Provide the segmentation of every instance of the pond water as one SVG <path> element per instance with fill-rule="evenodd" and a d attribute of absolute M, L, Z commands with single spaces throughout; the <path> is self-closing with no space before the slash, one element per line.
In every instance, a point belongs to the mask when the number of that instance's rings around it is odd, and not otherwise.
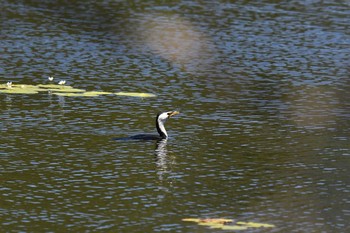
<path fill-rule="evenodd" d="M 350 103 L 349 81 L 350 49 L 350 6 L 348 1 L 184 1 L 63 1 L 21 1 L 3 0 L 1 10 L 0 83 L 35 84 L 48 83 L 48 76 L 54 76 L 54 83 L 65 79 L 68 85 L 89 90 L 116 92 L 143 92 L 156 94 L 157 98 L 143 98 L 119 96 L 79 97 L 66 97 L 43 93 L 29 95 L 0 93 L 0 162 L 0 225 L 3 232 L 98 232 L 216 232 L 221 231 L 181 220 L 185 218 L 222 218 L 273 224 L 275 228 L 252 230 L 248 232 L 346 232 L 350 230 Z M 154 119 L 158 111 L 178 110 L 182 113 L 168 121 L 166 125 L 170 137 L 166 142 L 114 141 L 113 138 L 155 132 Z"/>

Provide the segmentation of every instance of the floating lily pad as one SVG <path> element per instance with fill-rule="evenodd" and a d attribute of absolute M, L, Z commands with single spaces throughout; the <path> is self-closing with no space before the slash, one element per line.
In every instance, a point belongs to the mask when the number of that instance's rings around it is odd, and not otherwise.
<path fill-rule="evenodd" d="M 275 227 L 274 225 L 270 224 L 263 223 L 249 222 L 240 222 L 240 221 L 235 224 L 244 226 L 248 227 L 257 228 L 263 227 L 270 228 Z"/>
<path fill-rule="evenodd" d="M 59 92 L 55 93 L 56 92 L 52 93 L 59 96 L 72 97 L 95 97 L 99 96 L 98 94 L 84 93 L 63 93 Z"/>
<path fill-rule="evenodd" d="M 148 93 L 144 93 L 128 92 L 117 92 L 119 93 L 114 93 L 115 95 L 122 96 L 138 97 L 144 98 L 151 97 L 156 97 L 156 95 L 154 94 Z"/>
<path fill-rule="evenodd" d="M 16 84 L 9 85 L 5 84 L 7 85 L 1 85 L 0 87 L 0 91 L 1 93 L 14 94 L 35 94 L 39 92 L 47 91 L 62 92 L 67 92 L 71 93 L 80 92 L 85 92 L 85 90 L 83 89 L 77 89 L 70 86 L 56 85 L 36 85 Z"/>
<path fill-rule="evenodd" d="M 96 97 L 100 95 L 107 95 L 112 94 L 114 93 L 106 92 L 90 91 L 91 92 L 87 91 L 89 92 L 75 93 L 69 93 L 53 92 L 53 94 L 61 96 L 72 97 Z"/>
<path fill-rule="evenodd" d="M 40 89 L 37 86 L 33 85 L 16 84 L 6 85 L 8 84 L 1 84 L 0 87 L 0 89 L 12 89 L 16 88 L 29 89 Z"/>
<path fill-rule="evenodd" d="M 213 223 L 224 224 L 233 222 L 233 220 L 232 219 L 218 218 L 198 219 L 200 218 L 186 218 L 181 220 L 186 221 L 190 221 L 200 223 L 200 222 L 205 223 Z"/>
<path fill-rule="evenodd" d="M 84 92 L 87 90 L 74 88 L 70 86 L 61 85 L 51 84 L 40 84 L 37 86 L 41 88 L 40 91 L 49 91 L 47 90 L 54 92 L 68 92 L 72 93 L 79 92 Z"/>
<path fill-rule="evenodd" d="M 10 85 L 12 86 L 5 85 L 1 85 L 0 89 L 0 93 L 15 94 L 37 94 L 40 89 L 36 86 L 32 85 L 22 85 L 16 84 L 18 85 Z"/>
<path fill-rule="evenodd" d="M 262 223 L 248 222 L 244 222 L 238 221 L 240 222 L 234 222 L 236 221 L 230 219 L 214 218 L 206 219 L 190 218 L 181 219 L 184 221 L 190 221 L 198 223 L 200 225 L 206 226 L 212 228 L 226 230 L 246 230 L 250 228 L 270 228 L 275 227 L 274 225 L 270 224 Z"/>
<path fill-rule="evenodd" d="M 71 88 L 63 88 L 61 89 L 40 89 L 43 90 L 48 90 L 54 92 L 58 92 L 73 93 L 82 93 L 87 91 L 83 89 Z"/>
<path fill-rule="evenodd" d="M 38 87 L 46 89 L 61 89 L 68 88 L 72 88 L 74 87 L 64 85 L 54 84 L 41 84 L 37 85 Z"/>
<path fill-rule="evenodd" d="M 0 84 L 0 89 L 6 89 L 10 87 L 6 84 Z"/>
<path fill-rule="evenodd" d="M 95 97 L 101 95 L 112 95 L 112 94 L 120 96 L 140 97 L 143 98 L 151 97 L 155 97 L 156 95 L 149 93 L 124 92 L 113 93 L 109 92 L 95 91 L 87 91 L 83 89 L 74 88 L 70 86 L 55 84 L 44 84 L 34 85 L 18 84 L 14 84 L 10 83 L 4 84 L 0 84 L 0 93 L 13 94 L 36 94 L 39 92 L 45 92 L 49 91 L 56 95 L 62 96 L 73 97 Z"/>
<path fill-rule="evenodd" d="M 29 88 L 8 88 L 6 89 L 2 89 L 1 88 L 0 93 L 13 94 L 37 94 L 38 92 L 37 90 Z"/>
<path fill-rule="evenodd" d="M 92 94 L 105 95 L 110 95 L 114 94 L 110 92 L 94 91 L 88 91 L 90 92 L 85 92 L 88 93 Z"/>
<path fill-rule="evenodd" d="M 35 85 L 21 84 L 13 84 L 12 83 L 11 88 L 15 88 L 30 89 L 40 89 L 39 87 Z"/>
<path fill-rule="evenodd" d="M 197 223 L 200 225 L 207 226 L 213 229 L 231 230 L 246 230 L 249 228 L 245 226 L 233 225 L 229 225 L 214 223 Z"/>

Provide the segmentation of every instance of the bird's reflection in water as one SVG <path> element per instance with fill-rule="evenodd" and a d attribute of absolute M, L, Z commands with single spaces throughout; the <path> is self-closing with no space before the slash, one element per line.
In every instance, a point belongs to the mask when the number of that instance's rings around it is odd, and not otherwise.
<path fill-rule="evenodd" d="M 172 171 L 172 168 L 175 163 L 175 158 L 169 155 L 166 147 L 167 145 L 167 139 L 164 139 L 157 141 L 155 152 L 157 169 L 157 173 L 159 181 L 159 189 L 165 192 L 169 192 L 169 188 L 171 188 L 173 183 L 171 179 L 170 179 Z"/>

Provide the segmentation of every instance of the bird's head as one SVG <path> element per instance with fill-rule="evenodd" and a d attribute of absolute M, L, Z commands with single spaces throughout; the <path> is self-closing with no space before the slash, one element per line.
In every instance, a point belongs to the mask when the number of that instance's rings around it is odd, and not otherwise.
<path fill-rule="evenodd" d="M 171 117 L 176 115 L 180 113 L 181 112 L 175 111 L 167 111 L 169 112 L 165 112 L 158 114 L 158 115 L 157 119 L 163 122 L 164 122 Z"/>

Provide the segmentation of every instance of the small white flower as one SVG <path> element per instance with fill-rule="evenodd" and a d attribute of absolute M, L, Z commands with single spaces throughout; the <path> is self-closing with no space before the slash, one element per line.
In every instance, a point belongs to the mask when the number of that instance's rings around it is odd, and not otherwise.
<path fill-rule="evenodd" d="M 49 81 L 53 81 L 54 77 L 50 76 L 48 78 Z"/>
<path fill-rule="evenodd" d="M 58 84 L 61 85 L 65 85 L 66 81 L 65 80 L 61 80 L 61 82 L 60 80 Z"/>
<path fill-rule="evenodd" d="M 12 82 L 7 82 L 7 87 L 10 88 L 12 87 Z"/>

